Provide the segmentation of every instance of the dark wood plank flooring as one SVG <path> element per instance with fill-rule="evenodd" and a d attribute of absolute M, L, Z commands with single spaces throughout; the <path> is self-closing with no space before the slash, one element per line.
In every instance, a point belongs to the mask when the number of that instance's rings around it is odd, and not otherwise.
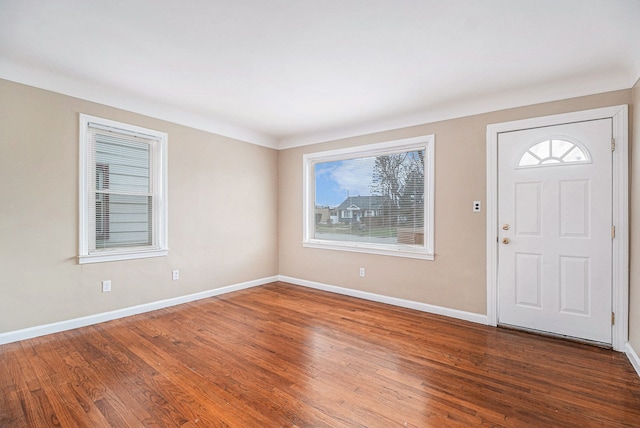
<path fill-rule="evenodd" d="M 275 283 L 149 313 L 38 338 L 0 346 L 0 427 L 291 427 L 640 427 L 640 379 L 623 353 L 502 329 L 498 329 L 281 283 Z"/>

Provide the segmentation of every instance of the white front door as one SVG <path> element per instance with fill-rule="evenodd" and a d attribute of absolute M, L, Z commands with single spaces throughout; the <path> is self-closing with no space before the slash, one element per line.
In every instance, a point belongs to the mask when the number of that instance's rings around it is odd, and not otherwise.
<path fill-rule="evenodd" d="M 611 148 L 612 119 L 604 119 L 499 133 L 498 138 L 498 323 L 610 344 L 612 340 L 612 156 Z"/>

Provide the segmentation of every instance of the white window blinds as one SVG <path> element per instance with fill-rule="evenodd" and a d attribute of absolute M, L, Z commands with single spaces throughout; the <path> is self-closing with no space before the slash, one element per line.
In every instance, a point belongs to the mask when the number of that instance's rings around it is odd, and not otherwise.
<path fill-rule="evenodd" d="M 122 247 L 153 246 L 154 204 L 154 188 L 152 179 L 154 150 L 153 140 L 123 134 L 115 130 L 106 130 L 89 125 L 89 142 L 90 152 L 93 157 L 90 170 L 91 177 L 95 177 L 92 181 L 95 185 L 95 197 L 94 211 L 96 232 L 95 241 L 95 249 Z"/>

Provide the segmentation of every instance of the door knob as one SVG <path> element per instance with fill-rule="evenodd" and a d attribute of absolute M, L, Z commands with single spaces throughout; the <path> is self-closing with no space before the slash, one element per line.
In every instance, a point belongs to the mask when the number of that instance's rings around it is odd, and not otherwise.
<path fill-rule="evenodd" d="M 504 243 L 505 245 L 510 243 L 510 242 L 509 238 L 503 238 L 502 241 L 503 245 Z"/>

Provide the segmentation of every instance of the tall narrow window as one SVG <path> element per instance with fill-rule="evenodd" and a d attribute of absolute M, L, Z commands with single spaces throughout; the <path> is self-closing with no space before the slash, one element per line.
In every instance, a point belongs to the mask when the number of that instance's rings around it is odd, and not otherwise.
<path fill-rule="evenodd" d="M 433 259 L 433 135 L 346 149 L 304 155 L 305 183 L 305 224 L 303 245 L 309 247 L 361 252 L 417 258 Z"/>
<path fill-rule="evenodd" d="M 95 170 L 96 186 L 96 201 L 95 205 L 96 227 L 96 241 L 108 241 L 110 237 L 109 233 L 110 229 L 110 218 L 109 195 L 108 191 L 109 187 L 109 165 L 107 164 L 96 162 Z"/>
<path fill-rule="evenodd" d="M 80 121 L 81 175 L 80 216 L 81 222 L 80 263 L 86 263 L 167 255 L 166 239 L 166 150 L 167 134 L 160 132 L 81 114 Z"/>

